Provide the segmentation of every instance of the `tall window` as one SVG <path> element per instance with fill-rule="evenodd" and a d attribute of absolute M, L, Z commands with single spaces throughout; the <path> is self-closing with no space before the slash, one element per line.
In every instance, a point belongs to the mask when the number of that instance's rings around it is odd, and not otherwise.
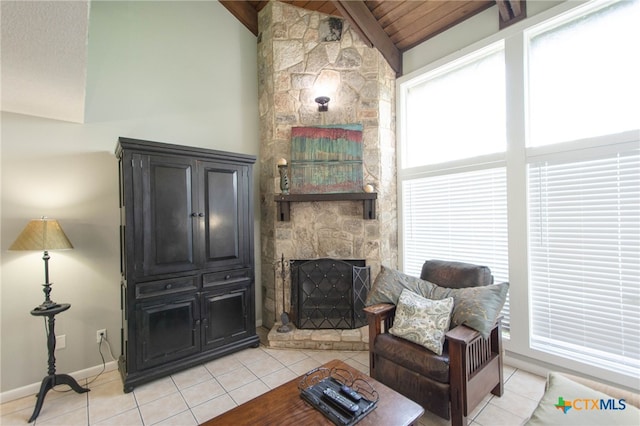
<path fill-rule="evenodd" d="M 442 258 L 489 265 L 497 281 L 509 281 L 509 270 L 514 277 L 506 308 L 509 351 L 525 357 L 576 369 L 590 366 L 592 374 L 626 382 L 640 375 L 640 194 L 640 60 L 637 43 L 640 37 L 640 0 L 604 1 L 581 4 L 564 3 L 534 18 L 516 24 L 479 44 L 489 46 L 454 58 L 399 80 L 399 131 L 402 153 L 398 174 L 401 193 L 401 230 L 403 267 L 407 273 L 419 274 L 422 262 L 428 258 Z M 518 308 L 509 316 L 509 306 Z"/>
<path fill-rule="evenodd" d="M 529 264 L 532 323 L 530 336 L 532 348 L 637 375 L 640 371 L 640 333 L 636 330 L 640 320 L 640 165 L 639 139 L 640 59 L 637 51 L 640 2 L 623 1 L 573 17 L 545 24 L 529 31 L 530 147 L 528 158 L 529 212 Z"/>
<path fill-rule="evenodd" d="M 507 247 L 506 173 L 504 155 L 506 149 L 505 116 L 504 52 L 502 43 L 497 43 L 432 72 L 408 87 L 406 94 L 406 138 L 404 148 L 401 189 L 403 204 L 403 270 L 418 276 L 426 259 L 443 259 L 474 263 L 489 266 L 497 282 L 508 281 Z M 509 330 L 508 303 L 503 324 L 505 332 Z"/>
<path fill-rule="evenodd" d="M 640 38 L 640 1 L 624 0 L 586 14 L 580 14 L 568 20 L 564 19 L 549 22 L 529 31 L 529 101 L 531 134 L 527 146 L 540 146 L 581 139 L 602 136 L 639 128 L 640 60 L 638 45 Z"/>
<path fill-rule="evenodd" d="M 407 88 L 405 126 L 407 137 L 403 152 L 403 168 L 440 164 L 450 161 L 476 157 L 484 154 L 503 153 L 506 147 L 505 117 L 504 53 L 502 43 L 498 43 L 433 71 Z"/>

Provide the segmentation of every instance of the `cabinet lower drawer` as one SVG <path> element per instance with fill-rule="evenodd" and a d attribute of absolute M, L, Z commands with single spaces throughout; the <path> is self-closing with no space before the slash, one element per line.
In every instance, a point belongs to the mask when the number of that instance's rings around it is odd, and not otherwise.
<path fill-rule="evenodd" d="M 237 270 L 233 270 L 213 273 L 203 274 L 203 286 L 207 287 L 230 284 L 246 280 L 251 277 L 251 269 L 241 269 Z"/>
<path fill-rule="evenodd" d="M 166 295 L 188 291 L 194 291 L 198 289 L 197 280 L 197 276 L 191 276 L 187 277 L 183 277 L 142 283 L 138 283 L 135 285 L 136 293 L 136 299 L 145 299 L 151 297 L 161 296 Z"/>

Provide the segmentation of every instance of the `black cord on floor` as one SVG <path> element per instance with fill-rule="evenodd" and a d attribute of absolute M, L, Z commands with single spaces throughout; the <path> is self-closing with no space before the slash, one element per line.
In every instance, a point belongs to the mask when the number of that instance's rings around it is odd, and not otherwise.
<path fill-rule="evenodd" d="M 99 377 L 104 373 L 106 366 L 105 360 L 101 349 L 102 341 L 105 340 L 103 335 L 100 336 L 100 341 L 98 344 L 98 351 L 102 360 L 102 369 L 91 381 L 87 382 L 87 386 L 94 382 Z"/>
<path fill-rule="evenodd" d="M 100 338 L 100 342 L 98 344 L 98 351 L 100 356 L 102 360 L 102 369 L 91 381 L 87 382 L 86 387 L 92 383 L 101 376 L 104 372 L 106 368 L 106 364 L 105 359 L 102 353 L 102 344 L 103 340 L 106 343 L 109 350 L 109 354 L 114 361 L 116 360 L 112 353 L 110 345 L 108 341 L 101 334 Z M 52 389 L 53 391 L 63 393 L 71 391 L 73 389 L 61 390 L 57 390 L 54 386 Z M 45 321 L 45 330 L 46 328 L 46 319 Z"/>

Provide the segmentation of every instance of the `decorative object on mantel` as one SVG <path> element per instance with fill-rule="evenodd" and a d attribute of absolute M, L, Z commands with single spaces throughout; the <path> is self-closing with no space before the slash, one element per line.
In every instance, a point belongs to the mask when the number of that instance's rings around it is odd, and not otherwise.
<path fill-rule="evenodd" d="M 278 171 L 280 176 L 280 188 L 282 194 L 289 194 L 289 184 L 288 171 L 288 167 L 286 159 L 280 158 L 277 162 Z"/>
<path fill-rule="evenodd" d="M 285 304 L 286 300 L 285 293 L 285 288 L 286 278 L 289 274 L 290 271 L 289 266 L 289 262 L 284 260 L 284 254 L 281 255 L 281 260 L 274 263 L 274 274 L 278 275 L 277 274 L 279 269 L 281 281 L 282 279 L 282 312 L 280 316 L 281 322 L 281 326 L 277 328 L 277 332 L 284 333 L 292 331 L 292 327 L 290 323 L 289 315 L 286 311 Z"/>
<path fill-rule="evenodd" d="M 291 194 L 359 193 L 363 187 L 363 145 L 362 124 L 344 124 L 308 127 L 295 127 L 291 129 L 292 134 L 291 153 Z"/>
<path fill-rule="evenodd" d="M 369 184 L 368 184 L 363 187 L 365 193 L 373 193 L 375 189 L 373 185 Z"/>

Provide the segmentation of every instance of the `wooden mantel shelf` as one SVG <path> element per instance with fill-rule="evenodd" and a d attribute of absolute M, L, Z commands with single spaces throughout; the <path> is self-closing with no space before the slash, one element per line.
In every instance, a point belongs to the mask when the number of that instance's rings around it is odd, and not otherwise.
<path fill-rule="evenodd" d="M 277 203 L 278 209 L 277 213 L 279 221 L 290 221 L 290 203 L 295 202 L 337 201 L 363 201 L 363 218 L 368 220 L 375 219 L 376 214 L 375 207 L 375 201 L 377 198 L 377 193 L 361 193 L 333 193 L 311 194 L 275 194 L 274 199 Z"/>

